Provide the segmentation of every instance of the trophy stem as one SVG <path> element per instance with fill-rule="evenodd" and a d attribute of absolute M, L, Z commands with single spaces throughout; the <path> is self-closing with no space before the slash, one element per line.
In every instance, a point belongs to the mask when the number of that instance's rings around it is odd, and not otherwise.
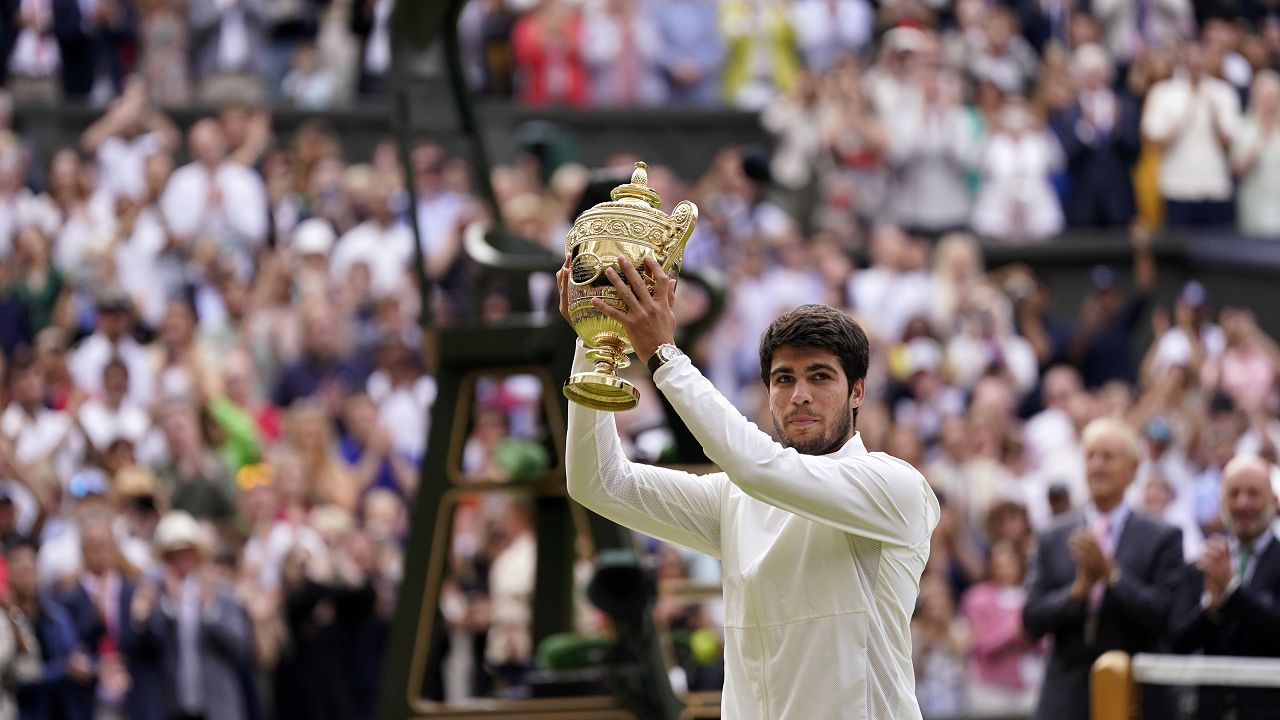
<path fill-rule="evenodd" d="M 639 392 L 634 386 L 616 375 L 616 369 L 629 365 L 629 361 L 620 346 L 607 343 L 602 343 L 587 353 L 587 357 L 595 361 L 595 371 L 572 375 L 564 384 L 563 391 L 566 398 L 580 405 L 597 410 L 616 412 L 632 409 L 638 404 Z"/>

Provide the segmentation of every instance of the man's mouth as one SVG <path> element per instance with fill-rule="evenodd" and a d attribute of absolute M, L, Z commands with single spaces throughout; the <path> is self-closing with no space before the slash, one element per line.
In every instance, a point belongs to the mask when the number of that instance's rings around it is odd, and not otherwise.
<path fill-rule="evenodd" d="M 820 421 L 816 417 L 808 415 L 797 415 L 788 420 L 788 424 L 793 427 L 802 428 L 807 428 L 815 425 Z"/>

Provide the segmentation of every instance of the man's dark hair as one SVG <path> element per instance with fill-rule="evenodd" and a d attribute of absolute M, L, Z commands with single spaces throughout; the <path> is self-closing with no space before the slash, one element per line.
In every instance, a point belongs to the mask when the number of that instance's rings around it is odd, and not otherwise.
<path fill-rule="evenodd" d="M 763 334 L 760 343 L 760 369 L 762 381 L 768 388 L 773 355 L 780 347 L 827 350 L 837 357 L 848 380 L 847 392 L 851 395 L 853 385 L 860 379 L 865 379 L 869 363 L 869 341 L 863 329 L 845 313 L 825 305 L 806 304 L 786 313 L 774 320 Z M 853 419 L 856 424 L 856 408 Z"/>

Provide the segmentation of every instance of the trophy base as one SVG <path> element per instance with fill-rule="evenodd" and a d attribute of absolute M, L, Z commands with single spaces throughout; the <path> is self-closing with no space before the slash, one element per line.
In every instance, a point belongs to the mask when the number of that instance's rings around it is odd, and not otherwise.
<path fill-rule="evenodd" d="M 563 394 L 571 401 L 594 410 L 618 412 L 634 409 L 638 404 L 639 392 L 632 384 L 614 375 L 594 371 L 572 375 L 563 385 Z"/>

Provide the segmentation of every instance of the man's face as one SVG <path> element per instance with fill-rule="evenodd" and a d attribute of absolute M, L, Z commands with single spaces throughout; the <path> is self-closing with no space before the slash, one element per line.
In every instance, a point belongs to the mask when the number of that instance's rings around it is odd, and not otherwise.
<path fill-rule="evenodd" d="M 1243 542 L 1251 542 L 1268 529 L 1276 515 L 1277 500 L 1271 487 L 1269 473 L 1261 466 L 1247 465 L 1225 475 L 1222 480 L 1222 503 L 1224 524 Z"/>
<path fill-rule="evenodd" d="M 84 569 L 95 575 L 101 575 L 109 571 L 113 563 L 114 545 L 110 526 L 104 523 L 90 523 L 85 525 L 82 532 L 82 547 Z"/>
<path fill-rule="evenodd" d="M 38 577 L 36 569 L 36 556 L 34 550 L 28 547 L 22 547 L 9 554 L 7 565 L 9 589 L 15 600 L 21 601 L 36 597 L 38 591 Z"/>
<path fill-rule="evenodd" d="M 1122 498 L 1125 490 L 1134 477 L 1138 464 L 1123 438 L 1113 435 L 1105 435 L 1093 439 L 1084 449 L 1085 453 L 1087 482 L 1093 502 L 1102 509 L 1109 510 Z"/>
<path fill-rule="evenodd" d="M 819 455 L 833 452 L 852 436 L 854 430 L 853 411 L 863 402 L 865 380 L 857 379 L 850 394 L 848 379 L 836 355 L 828 350 L 789 347 L 785 346 L 777 350 L 772 359 L 769 380 L 769 402 L 776 433 L 780 442 L 786 447 L 792 447 L 803 454 Z"/>
<path fill-rule="evenodd" d="M 128 393 L 129 383 L 127 371 L 118 366 L 112 365 L 105 370 L 103 376 L 103 389 L 105 398 L 109 405 L 115 406 L 120 404 Z"/>

